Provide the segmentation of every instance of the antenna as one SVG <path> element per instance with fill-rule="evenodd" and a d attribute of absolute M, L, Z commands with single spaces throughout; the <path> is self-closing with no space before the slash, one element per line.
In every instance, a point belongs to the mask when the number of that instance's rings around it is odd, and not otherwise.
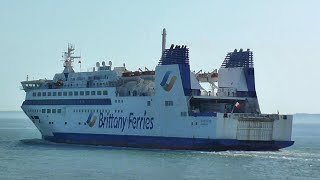
<path fill-rule="evenodd" d="M 81 55 L 81 49 L 80 52 L 80 56 L 78 57 L 80 57 L 78 62 L 80 67 L 80 70 L 79 70 L 81 73 L 81 66 L 82 62 Z"/>
<path fill-rule="evenodd" d="M 162 32 L 162 52 L 165 50 L 166 46 L 166 38 L 167 32 L 166 34 L 166 29 L 164 28 Z"/>
<path fill-rule="evenodd" d="M 63 65 L 65 68 L 63 72 L 64 73 L 72 73 L 74 72 L 73 67 L 73 65 L 72 65 L 74 61 L 74 59 L 79 59 L 82 57 L 80 56 L 73 56 L 75 48 L 75 46 L 69 43 L 68 44 L 68 48 L 67 52 L 63 52 L 63 56 L 62 56 L 64 59 L 64 63 Z M 81 63 L 81 60 L 79 60 L 79 63 Z"/>

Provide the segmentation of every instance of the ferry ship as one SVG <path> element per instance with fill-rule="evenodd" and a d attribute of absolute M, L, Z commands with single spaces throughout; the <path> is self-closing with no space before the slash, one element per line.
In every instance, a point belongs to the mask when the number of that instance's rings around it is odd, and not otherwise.
<path fill-rule="evenodd" d="M 166 49 L 166 32 L 164 28 L 162 35 L 162 54 L 158 64 L 153 71 L 148 69 L 133 71 L 126 68 L 125 64 L 120 67 L 113 67 L 112 62 L 97 63 L 95 68 L 88 72 L 75 72 L 73 66 L 74 61 L 81 57 L 73 55 L 75 50 L 74 45 L 68 45 L 68 50 L 64 54 L 64 69 L 62 73 L 56 73 L 52 79 L 27 80 L 21 83 L 26 96 L 21 108 L 39 130 L 43 139 L 58 143 L 66 143 L 141 148 L 210 151 L 235 150 L 277 150 L 293 145 L 294 141 L 291 140 L 293 115 L 261 114 L 255 86 L 253 55 L 252 51 L 240 49 L 228 53 L 220 68 L 210 72 L 192 71 L 189 64 L 189 49 L 184 45 L 173 45 Z M 202 84 L 210 84 L 210 89 L 203 88 Z"/>

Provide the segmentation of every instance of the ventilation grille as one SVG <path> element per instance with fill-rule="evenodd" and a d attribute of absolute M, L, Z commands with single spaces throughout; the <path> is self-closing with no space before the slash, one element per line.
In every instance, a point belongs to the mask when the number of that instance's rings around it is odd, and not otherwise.
<path fill-rule="evenodd" d="M 174 45 L 171 45 L 170 49 L 165 49 L 162 54 L 162 56 L 159 62 L 159 65 L 163 65 L 180 64 L 188 64 L 189 66 L 189 49 L 185 46 L 180 46 L 178 45 L 174 47 Z"/>
<path fill-rule="evenodd" d="M 231 68 L 238 67 L 253 68 L 253 53 L 248 48 L 247 51 L 243 51 L 241 48 L 240 51 L 237 51 L 235 48 L 234 52 L 229 52 L 226 57 L 224 61 L 221 66 L 221 68 Z"/>

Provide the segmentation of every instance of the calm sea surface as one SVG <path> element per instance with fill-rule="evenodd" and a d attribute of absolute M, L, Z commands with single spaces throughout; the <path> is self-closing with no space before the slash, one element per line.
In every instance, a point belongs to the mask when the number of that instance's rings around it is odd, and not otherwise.
<path fill-rule="evenodd" d="M 46 142 L 42 140 L 38 131 L 22 112 L 0 112 L 0 179 L 96 179 L 320 179 L 320 115 L 309 115 L 303 114 L 295 115 L 293 129 L 293 139 L 297 142 L 291 147 L 275 152 L 248 152 L 238 151 L 216 152 L 175 151 L 163 150 L 147 150 L 137 149 L 115 148 L 96 146 L 57 144 Z"/>

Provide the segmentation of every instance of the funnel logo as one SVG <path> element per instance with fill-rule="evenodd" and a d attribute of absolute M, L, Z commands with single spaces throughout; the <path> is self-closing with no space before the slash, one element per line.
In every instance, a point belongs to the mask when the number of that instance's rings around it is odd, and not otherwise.
<path fill-rule="evenodd" d="M 96 116 L 92 117 L 94 113 L 92 113 L 94 112 L 90 113 L 86 122 L 89 126 L 89 127 L 93 127 L 95 125 L 97 117 Z"/>
<path fill-rule="evenodd" d="M 164 90 L 169 92 L 172 88 L 174 84 L 177 79 L 177 77 L 176 76 L 172 76 L 172 78 L 171 78 L 169 83 L 167 83 L 169 77 L 172 72 L 173 71 L 167 71 L 164 76 L 162 82 L 160 84 L 163 88 Z"/>

